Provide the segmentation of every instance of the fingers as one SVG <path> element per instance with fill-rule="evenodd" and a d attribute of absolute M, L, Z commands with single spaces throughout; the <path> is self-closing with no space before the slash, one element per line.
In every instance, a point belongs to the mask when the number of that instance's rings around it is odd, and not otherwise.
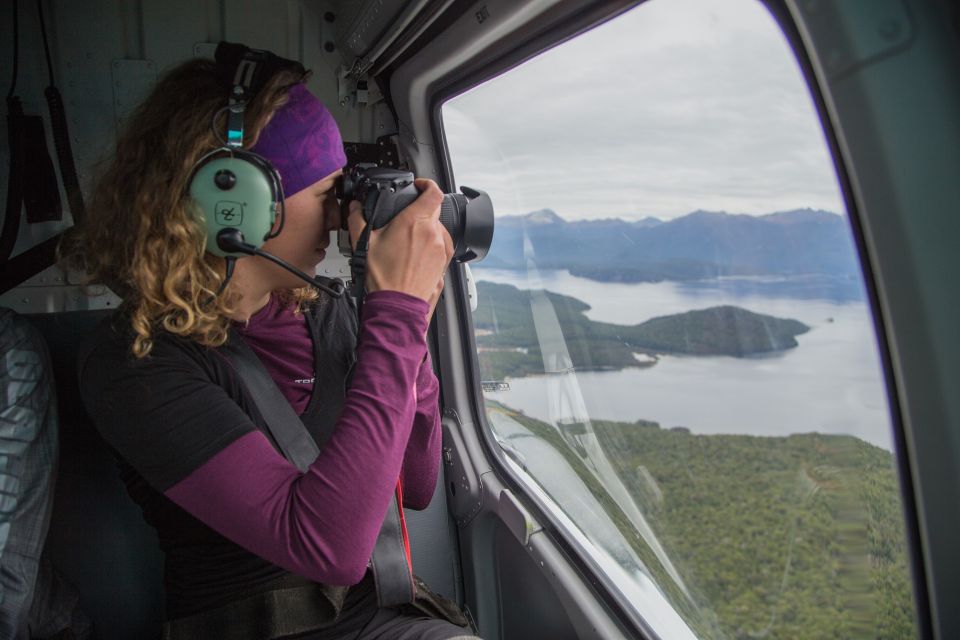
<path fill-rule="evenodd" d="M 454 254 L 454 247 L 453 240 L 450 234 L 445 227 L 440 226 L 443 230 L 442 234 L 443 238 L 446 256 L 446 262 L 448 265 L 453 258 Z M 441 279 L 441 287 L 442 285 L 442 277 Z"/>
<path fill-rule="evenodd" d="M 433 180 L 419 179 L 414 182 L 419 192 L 416 198 L 385 226 L 372 234 L 371 243 L 376 239 L 376 248 L 369 253 L 367 264 L 367 291 L 394 290 L 410 294 L 435 305 L 443 286 L 442 277 L 454 250 L 453 241 L 439 220 L 443 194 Z M 348 225 L 352 241 L 356 242 L 364 227 L 360 202 L 352 202 L 349 206 Z"/>
<path fill-rule="evenodd" d="M 434 219 L 439 220 L 440 208 L 443 198 L 443 193 L 435 182 L 429 179 L 419 178 L 414 180 L 414 184 L 420 193 L 417 199 L 407 207 L 408 215 L 416 219 Z"/>
<path fill-rule="evenodd" d="M 429 221 L 433 223 L 440 232 L 448 264 L 453 256 L 454 248 L 451 236 L 441 225 L 439 221 L 440 215 L 440 209 L 444 196 L 438 185 L 433 180 L 422 178 L 416 178 L 414 184 L 420 192 L 419 197 L 403 212 L 414 220 Z"/>
<path fill-rule="evenodd" d="M 438 185 L 431 179 L 418 178 L 413 182 L 421 193 L 417 200 L 407 208 L 420 207 L 412 215 L 421 220 L 427 220 L 432 223 L 442 243 L 446 259 L 444 263 L 448 265 L 454 254 L 454 248 L 453 241 L 449 233 L 440 223 L 440 209 L 444 196 Z M 443 279 L 441 274 L 441 289 Z"/>
<path fill-rule="evenodd" d="M 420 193 L 415 201 L 406 207 L 399 217 L 405 217 L 411 220 L 432 220 L 439 221 L 440 208 L 443 198 L 443 193 L 435 182 L 429 179 L 419 178 L 414 180 L 414 184 Z M 362 204 L 357 201 L 350 201 L 349 206 L 349 213 L 347 223 L 352 245 L 355 246 L 358 238 L 366 225 L 362 212 Z"/>

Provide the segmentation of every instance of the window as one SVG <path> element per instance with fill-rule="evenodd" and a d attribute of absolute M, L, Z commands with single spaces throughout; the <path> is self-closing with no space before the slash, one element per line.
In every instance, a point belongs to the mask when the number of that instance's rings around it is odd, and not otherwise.
<path fill-rule="evenodd" d="M 651 0 L 633 10 L 443 104 L 442 119 L 457 183 L 488 190 L 498 213 L 496 234 L 488 259 L 472 267 L 480 305 L 472 315 L 488 425 L 517 474 L 545 501 L 638 611 L 662 637 L 901 638 L 916 635 L 892 431 L 877 341 L 850 226 L 820 123 L 796 60 L 774 20 L 757 1 Z"/>

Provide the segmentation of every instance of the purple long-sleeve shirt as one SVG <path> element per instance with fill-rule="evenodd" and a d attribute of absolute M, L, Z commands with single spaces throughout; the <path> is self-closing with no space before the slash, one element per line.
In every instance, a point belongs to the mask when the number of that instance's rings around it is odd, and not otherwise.
<path fill-rule="evenodd" d="M 279 295 L 271 295 L 267 305 L 245 322 L 236 324 L 237 332 L 258 357 L 279 389 L 298 415 L 305 412 L 310 404 L 318 366 L 325 366 L 324 362 L 315 362 L 314 345 L 304 314 L 295 312 L 292 304 L 285 305 Z M 404 458 L 401 474 L 405 508 L 424 509 L 431 499 L 438 468 L 440 437 L 437 413 L 439 386 L 427 353 L 419 369 L 415 385 L 417 402 L 414 424 Z M 390 292 L 373 296 L 393 297 L 403 302 L 402 294 Z M 410 297 L 412 305 L 418 301 Z"/>
<path fill-rule="evenodd" d="M 427 353 L 424 339 L 428 306 L 424 301 L 393 292 L 371 294 L 364 305 L 354 378 L 334 434 L 305 475 L 277 453 L 262 433 L 256 430 L 238 438 L 165 492 L 166 496 L 219 533 L 277 565 L 321 583 L 341 585 L 355 584 L 362 578 L 402 468 L 407 503 L 424 507 L 432 494 L 439 462 L 436 405 L 422 407 L 416 436 L 410 439 L 418 409 L 416 381 L 423 377 L 428 397 L 421 396 L 422 401 L 436 400 L 437 385 L 432 372 L 421 374 Z"/>

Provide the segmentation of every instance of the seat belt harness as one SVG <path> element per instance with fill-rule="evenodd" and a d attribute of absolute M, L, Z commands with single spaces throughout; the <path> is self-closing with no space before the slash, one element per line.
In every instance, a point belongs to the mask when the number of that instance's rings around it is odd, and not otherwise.
<path fill-rule="evenodd" d="M 289 403 L 280 391 L 258 357 L 235 331 L 231 330 L 229 340 L 217 349 L 233 366 L 267 424 L 272 443 L 301 473 L 305 473 L 320 453 L 319 447 Z M 415 588 L 409 551 L 409 542 L 402 509 L 402 488 L 399 479 L 370 560 L 379 606 L 385 607 L 414 602 Z"/>

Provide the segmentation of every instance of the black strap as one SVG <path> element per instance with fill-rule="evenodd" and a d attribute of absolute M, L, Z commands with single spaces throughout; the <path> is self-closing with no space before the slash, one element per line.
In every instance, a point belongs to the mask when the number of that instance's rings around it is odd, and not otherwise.
<path fill-rule="evenodd" d="M 303 77 L 306 73 L 304 66 L 298 61 L 282 58 L 271 52 L 264 50 L 252 49 L 242 44 L 221 41 L 216 48 L 214 56 L 217 66 L 218 79 L 226 87 L 242 86 L 247 98 L 256 95 L 271 78 L 282 70 L 289 69 Z"/>
<path fill-rule="evenodd" d="M 401 524 L 401 514 L 396 491 L 395 491 L 377 539 L 371 559 L 371 567 L 375 583 L 379 607 L 388 607 L 414 602 L 415 590 L 412 568 L 409 564 Z"/>
<path fill-rule="evenodd" d="M 22 197 L 26 220 L 30 224 L 63 220 L 63 215 L 57 177 L 47 147 L 44 123 L 42 117 L 34 115 L 23 116 L 22 152 L 23 169 L 22 180 Z"/>
<path fill-rule="evenodd" d="M 264 419 L 274 443 L 288 460 L 304 474 L 320 453 L 316 443 L 266 370 L 258 357 L 235 331 L 231 330 L 230 340 L 217 350 L 231 362 Z M 395 491 L 374 548 L 370 563 L 376 586 L 379 606 L 392 606 L 413 602 L 415 593 L 412 570 L 408 562 L 402 531 L 400 506 Z"/>
<path fill-rule="evenodd" d="M 5 263 L 11 254 L 16 242 L 19 233 L 23 196 L 22 163 L 22 153 L 23 143 L 22 138 L 24 127 L 23 122 L 24 116 L 19 98 L 15 96 L 8 96 L 7 101 L 8 142 L 10 155 L 6 206 L 2 232 L 0 232 L 0 263 Z"/>
<path fill-rule="evenodd" d="M 49 78 L 49 86 L 44 90 L 50 115 L 53 137 L 63 184 L 73 218 L 75 223 L 80 222 L 85 214 L 85 207 L 74 162 L 63 102 L 61 95 L 55 84 L 51 57 L 49 49 L 43 11 L 43 0 L 37 0 L 37 6 Z"/>
<path fill-rule="evenodd" d="M 231 330 L 231 337 L 219 350 L 233 365 L 266 422 L 275 445 L 289 461 L 295 465 L 304 474 L 319 454 L 319 449 L 293 408 L 280 391 L 258 358 L 240 336 Z"/>
<path fill-rule="evenodd" d="M 228 638 L 232 640 L 261 640 L 265 638 L 298 637 L 308 632 L 317 630 L 323 622 L 333 620 L 340 611 L 331 603 L 330 586 L 312 583 L 268 590 L 227 604 L 211 611 L 205 611 L 189 616 L 167 621 L 163 626 L 162 640 L 195 640 L 205 638 Z"/>
<path fill-rule="evenodd" d="M 74 160 L 62 97 L 58 89 L 51 84 L 45 91 L 51 122 L 52 133 L 62 181 L 72 217 L 75 224 L 83 220 L 85 213 L 85 206 Z"/>
<path fill-rule="evenodd" d="M 10 87 L 6 96 L 9 152 L 9 168 L 6 205 L 3 227 L 0 233 L 0 263 L 5 263 L 11 254 L 18 237 L 23 198 L 22 171 L 22 146 L 23 120 L 24 116 L 20 99 L 15 94 L 18 75 L 19 37 L 18 2 L 12 2 L 13 48 L 13 60 Z"/>
<path fill-rule="evenodd" d="M 56 259 L 56 246 L 60 239 L 59 235 L 25 251 L 9 260 L 19 232 L 21 213 L 24 203 L 25 171 L 26 120 L 19 97 L 14 96 L 17 82 L 19 38 L 18 2 L 13 2 L 13 74 L 7 96 L 8 142 L 10 149 L 10 164 L 5 214 L 0 240 L 0 263 L 3 267 L 0 283 L 0 293 L 6 292 L 54 263 Z M 42 2 L 38 1 L 38 6 L 50 83 L 46 92 L 54 138 L 64 187 L 75 222 L 81 220 L 85 211 L 73 158 L 62 101 L 53 81 L 53 73 L 42 9 Z M 48 192 L 46 203 L 34 203 L 33 211 L 39 211 L 55 198 L 59 210 L 59 194 L 55 181 L 44 186 L 32 183 L 31 189 L 35 196 L 42 190 Z M 38 215 L 28 210 L 28 219 L 59 219 L 59 213 Z M 49 157 L 46 153 L 45 138 L 41 130 L 39 137 L 44 139 L 43 152 L 49 165 Z"/>

